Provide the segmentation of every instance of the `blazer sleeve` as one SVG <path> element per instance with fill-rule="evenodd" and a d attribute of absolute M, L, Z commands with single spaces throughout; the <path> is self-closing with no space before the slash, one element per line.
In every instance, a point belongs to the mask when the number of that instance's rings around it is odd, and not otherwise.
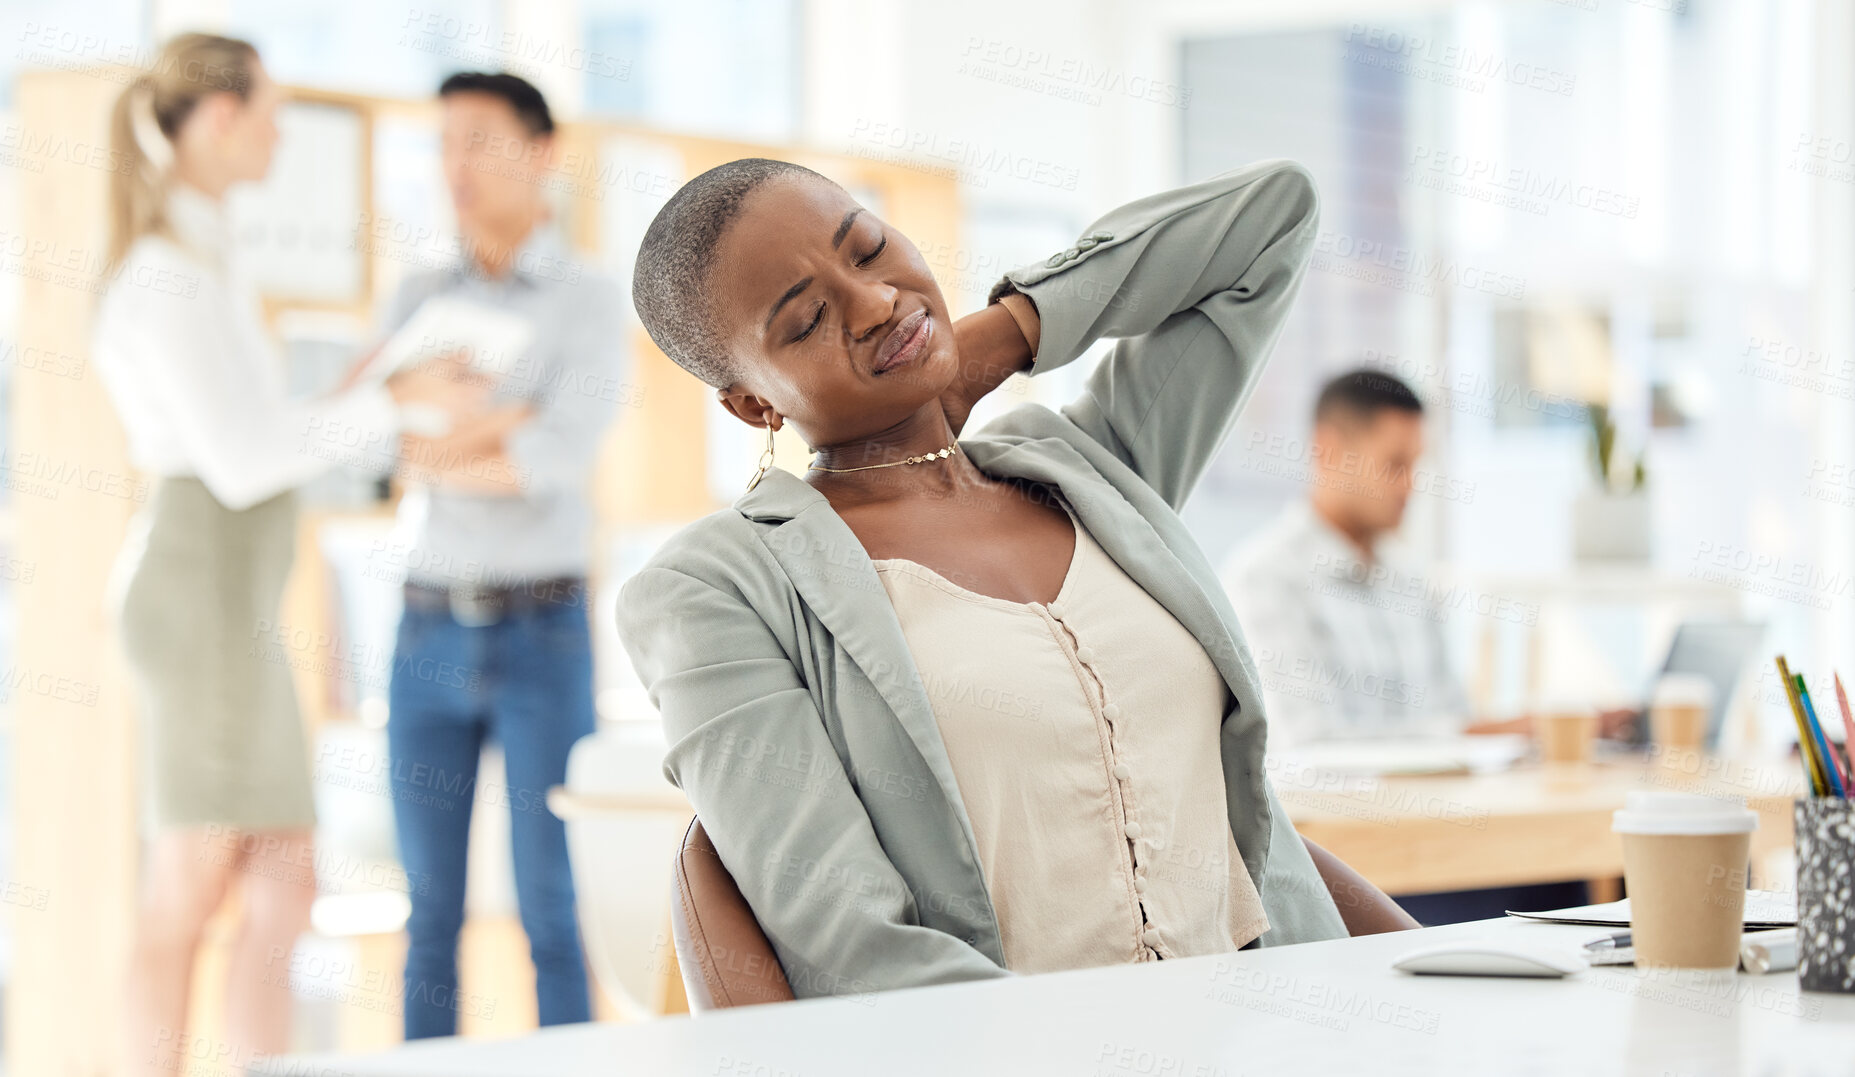
<path fill-rule="evenodd" d="M 1029 296 L 1038 310 L 1041 337 L 1031 376 L 1068 364 L 1101 338 L 1118 339 L 1108 356 L 1091 372 L 1081 396 L 1059 409 L 1086 434 L 1110 450 L 1179 510 L 1225 439 L 1280 331 L 1312 251 L 1318 229 L 1318 199 L 1310 174 L 1295 162 L 1276 160 L 1251 164 L 1201 182 L 1129 203 L 1094 221 L 1076 245 L 1045 260 L 1007 273 L 990 291 L 991 302 L 1015 290 Z"/>
<path fill-rule="evenodd" d="M 618 605 L 621 637 L 664 724 L 667 742 L 665 776 L 683 789 L 768 937 L 797 996 L 840 995 L 1011 975 L 961 938 L 919 924 L 915 898 L 889 859 L 828 735 L 809 691 L 765 621 L 744 599 L 675 568 L 648 566 L 622 585 Z"/>

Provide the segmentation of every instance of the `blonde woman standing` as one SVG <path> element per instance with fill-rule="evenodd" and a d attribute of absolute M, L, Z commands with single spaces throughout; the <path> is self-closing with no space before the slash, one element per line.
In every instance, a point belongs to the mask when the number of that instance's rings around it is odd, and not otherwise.
<path fill-rule="evenodd" d="M 330 445 L 349 450 L 345 462 L 386 467 L 399 447 L 399 408 L 414 403 L 462 417 L 479 411 L 485 395 L 448 363 L 308 402 L 286 399 L 281 358 L 265 333 L 255 296 L 238 277 L 223 201 L 233 184 L 262 180 L 271 164 L 281 92 L 245 41 L 187 33 L 165 43 L 151 68 L 125 89 L 114 109 L 111 141 L 121 167 L 113 176 L 111 278 L 98 312 L 94 356 L 126 431 L 132 463 L 156 481 L 119 558 L 114 590 L 125 650 L 136 677 L 143 758 L 143 882 L 129 982 L 126 1071 L 170 1074 L 198 1050 L 185 1033 L 194 956 L 205 924 L 239 882 L 244 916 L 230 955 L 224 1026 L 228 1043 L 211 1045 L 239 1068 L 290 1045 L 290 952 L 307 923 L 316 888 L 311 840 L 315 817 L 303 731 L 288 666 L 262 656 L 262 627 L 274 623 L 295 540 L 295 487 L 331 467 Z"/>

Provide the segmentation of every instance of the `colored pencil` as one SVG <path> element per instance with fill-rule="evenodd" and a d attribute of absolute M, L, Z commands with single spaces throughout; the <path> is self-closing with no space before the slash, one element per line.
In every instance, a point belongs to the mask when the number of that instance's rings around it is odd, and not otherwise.
<path fill-rule="evenodd" d="M 1850 754 L 1855 752 L 1855 713 L 1852 713 L 1848 697 L 1838 673 L 1834 673 L 1834 681 L 1845 732 L 1845 738 L 1843 742 L 1843 752 L 1845 772 L 1845 789 L 1855 794 L 1855 755 Z"/>
<path fill-rule="evenodd" d="M 1776 658 L 1776 664 L 1797 726 L 1799 737 L 1799 750 L 1802 755 L 1812 797 L 1827 795 L 1828 786 L 1822 763 L 1816 756 L 1814 743 L 1797 689 L 1784 656 L 1780 654 Z"/>
<path fill-rule="evenodd" d="M 1839 769 L 1839 763 L 1830 748 L 1817 716 L 1803 676 L 1796 673 L 1796 682 L 1816 749 L 1823 764 L 1828 783 L 1825 795 L 1833 795 L 1837 797 L 1847 797 Z"/>

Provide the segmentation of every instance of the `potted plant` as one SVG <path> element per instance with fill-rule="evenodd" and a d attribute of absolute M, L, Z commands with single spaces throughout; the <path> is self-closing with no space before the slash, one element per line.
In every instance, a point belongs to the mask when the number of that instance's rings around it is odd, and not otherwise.
<path fill-rule="evenodd" d="M 1594 468 L 1595 484 L 1581 492 L 1573 504 L 1573 555 L 1580 561 L 1646 563 L 1650 557 L 1650 518 L 1644 457 L 1640 452 L 1625 459 L 1617 449 L 1617 427 L 1604 404 L 1590 404 L 1586 410 L 1592 433 L 1590 460 Z"/>

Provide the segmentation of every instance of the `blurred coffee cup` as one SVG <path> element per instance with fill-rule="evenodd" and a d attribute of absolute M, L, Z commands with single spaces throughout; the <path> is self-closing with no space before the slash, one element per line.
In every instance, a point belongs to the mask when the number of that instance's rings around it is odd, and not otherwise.
<path fill-rule="evenodd" d="M 1573 764 L 1587 762 L 1591 759 L 1598 726 L 1598 715 L 1592 706 L 1567 703 L 1560 703 L 1539 708 L 1534 719 L 1534 729 L 1541 760 L 1549 764 Z"/>
<path fill-rule="evenodd" d="M 1669 673 L 1659 678 L 1652 694 L 1649 711 L 1650 739 L 1663 763 L 1672 764 L 1700 753 L 1704 746 L 1714 702 L 1715 687 L 1710 680 L 1697 674 Z"/>

